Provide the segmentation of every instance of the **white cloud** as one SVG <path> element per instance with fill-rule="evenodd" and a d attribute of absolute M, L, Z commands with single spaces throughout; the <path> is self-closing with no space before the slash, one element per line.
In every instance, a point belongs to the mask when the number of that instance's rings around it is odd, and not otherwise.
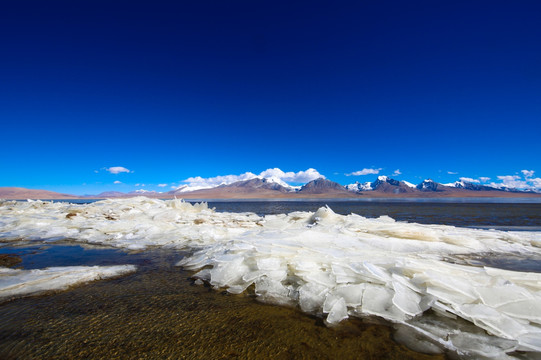
<path fill-rule="evenodd" d="M 402 174 L 400 170 L 401 169 L 397 169 L 393 172 L 392 176 L 397 176 Z"/>
<path fill-rule="evenodd" d="M 533 176 L 535 172 L 536 171 L 530 170 L 521 170 L 521 171 L 523 174 L 525 178 L 529 178 Z"/>
<path fill-rule="evenodd" d="M 159 184 L 156 186 L 161 187 L 165 187 L 169 184 Z"/>
<path fill-rule="evenodd" d="M 207 188 L 214 187 L 224 184 L 230 184 L 238 181 L 249 180 L 258 176 L 250 172 L 245 173 L 240 175 L 229 175 L 212 177 L 208 178 L 204 178 L 199 176 L 193 177 L 188 178 L 180 182 L 184 184 L 180 186 L 185 186 L 184 183 L 191 187 Z"/>
<path fill-rule="evenodd" d="M 144 187 L 147 185 L 143 183 L 144 184 L 138 183 L 134 185 L 137 187 L 141 186 L 139 187 Z"/>
<path fill-rule="evenodd" d="M 532 178 L 534 179 L 530 179 L 530 181 L 535 189 L 540 190 L 541 190 L 541 178 Z"/>
<path fill-rule="evenodd" d="M 530 187 L 526 181 L 522 180 L 520 176 L 516 175 L 506 175 L 502 176 L 497 176 L 498 179 L 502 182 L 498 184 L 494 184 L 498 187 L 506 187 L 511 188 L 526 189 L 530 188 Z"/>
<path fill-rule="evenodd" d="M 117 180 L 118 181 L 114 181 L 114 184 L 122 184 L 122 182 Z"/>
<path fill-rule="evenodd" d="M 347 174 L 344 175 L 349 176 L 361 176 L 371 174 L 379 174 L 379 172 L 383 169 L 381 168 L 374 169 L 372 168 L 364 168 L 364 169 Z"/>
<path fill-rule="evenodd" d="M 294 172 L 284 172 L 278 168 L 274 168 L 272 169 L 268 169 L 260 173 L 259 176 L 265 178 L 274 177 L 278 178 L 283 181 L 287 182 L 298 183 L 306 183 L 315 179 L 323 177 L 316 169 L 310 168 L 304 171 Z"/>
<path fill-rule="evenodd" d="M 287 183 L 305 183 L 316 179 L 325 177 L 316 170 L 317 169 L 310 168 L 304 171 L 292 172 L 285 172 L 278 168 L 272 168 L 264 171 L 257 175 L 251 172 L 246 172 L 239 175 L 227 175 L 205 178 L 199 176 L 195 177 L 191 177 L 181 181 L 182 185 L 171 187 L 176 189 L 188 186 L 191 189 L 202 189 L 215 187 L 221 185 L 227 185 L 235 182 L 248 180 L 259 177 L 262 178 L 269 178 L 273 177 L 278 179 Z"/>
<path fill-rule="evenodd" d="M 111 167 L 104 169 L 107 171 L 111 173 L 112 174 L 127 173 L 133 172 L 128 169 L 124 167 L 120 166 L 113 166 L 115 167 Z"/>
<path fill-rule="evenodd" d="M 451 175 L 455 175 L 459 173 L 458 172 L 448 171 L 446 172 Z"/>
<path fill-rule="evenodd" d="M 464 182 L 473 183 L 479 183 L 480 181 L 476 179 L 465 177 L 460 177 L 459 179 Z"/>
<path fill-rule="evenodd" d="M 492 178 L 488 177 L 479 177 L 479 180 L 482 182 L 487 182 Z"/>
<path fill-rule="evenodd" d="M 503 176 L 497 176 L 498 179 L 503 181 L 504 182 L 510 182 L 515 181 L 520 179 L 520 176 L 516 175 L 507 175 Z"/>
<path fill-rule="evenodd" d="M 494 182 L 489 185 L 499 188 L 514 188 L 524 190 L 530 190 L 538 192 L 541 192 L 541 178 L 532 178 L 534 171 L 532 170 L 522 170 L 521 172 L 524 176 L 524 178 L 518 175 L 507 175 L 497 176 L 499 183 Z"/>

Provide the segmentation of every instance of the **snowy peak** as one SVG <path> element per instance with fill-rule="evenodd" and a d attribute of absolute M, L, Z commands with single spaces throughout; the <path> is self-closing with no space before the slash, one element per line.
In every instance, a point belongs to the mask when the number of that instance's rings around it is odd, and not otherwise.
<path fill-rule="evenodd" d="M 182 185 L 176 189 L 169 192 L 167 193 L 169 194 L 176 195 L 184 193 L 189 192 L 206 189 L 212 188 L 208 186 L 196 186 Z"/>
<path fill-rule="evenodd" d="M 516 189 L 502 188 L 498 188 L 486 185 L 483 185 L 470 182 L 462 181 L 456 181 L 453 183 L 443 184 L 446 186 L 461 189 L 476 191 L 517 191 Z"/>
<path fill-rule="evenodd" d="M 350 184 L 345 186 L 348 191 L 356 192 L 367 191 L 373 190 L 372 186 L 372 182 L 367 182 L 363 183 L 355 182 L 354 184 Z"/>
<path fill-rule="evenodd" d="M 384 184 L 388 184 L 392 186 L 400 186 L 400 181 L 390 178 L 386 176 L 378 176 L 377 180 L 376 181 L 372 183 L 372 188 L 375 189 Z"/>
<path fill-rule="evenodd" d="M 407 181 L 402 181 L 403 183 L 411 188 L 416 188 L 416 185 Z"/>
<path fill-rule="evenodd" d="M 422 182 L 416 186 L 417 189 L 421 191 L 427 192 L 434 191 L 443 191 L 442 184 L 435 182 L 431 179 L 427 179 Z"/>
<path fill-rule="evenodd" d="M 460 188 L 464 188 L 465 185 L 463 181 L 456 181 L 452 183 L 441 184 L 448 187 Z"/>
<path fill-rule="evenodd" d="M 372 182 L 368 182 L 362 183 L 356 182 L 356 183 L 347 185 L 346 188 L 349 191 L 355 192 L 372 191 L 377 191 L 387 193 L 392 193 L 396 194 L 401 193 L 407 193 L 414 192 L 416 187 L 415 185 L 404 181 L 399 181 L 391 178 L 387 176 L 378 176 L 376 180 Z"/>
<path fill-rule="evenodd" d="M 292 192 L 300 189 L 302 187 L 298 186 L 293 186 L 288 184 L 284 181 L 279 178 L 274 176 L 270 177 L 262 177 L 258 176 L 257 178 L 262 180 L 263 183 L 272 184 L 276 184 Z"/>

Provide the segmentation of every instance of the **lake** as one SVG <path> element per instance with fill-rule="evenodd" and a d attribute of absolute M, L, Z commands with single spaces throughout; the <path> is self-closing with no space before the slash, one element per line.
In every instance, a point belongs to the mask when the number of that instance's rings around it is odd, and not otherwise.
<path fill-rule="evenodd" d="M 130 250 L 118 243 L 108 246 L 105 240 L 81 243 L 80 239 L 59 236 L 41 238 L 25 234 L 16 239 L 12 236 L 16 228 L 6 214 L 1 220 L 3 228 L 10 228 L 10 233 L 4 232 L 0 253 L 18 255 L 22 261 L 18 267 L 25 269 L 41 269 L 51 266 L 80 266 L 132 264 L 137 266 L 137 272 L 119 277 L 75 286 L 66 291 L 58 291 L 31 297 L 4 300 L 0 305 L 0 356 L 5 358 L 235 358 L 444 358 L 455 351 L 434 344 L 434 340 L 413 336 L 410 331 L 381 316 L 353 316 L 329 327 L 317 310 L 312 313 L 297 304 L 279 306 L 261 302 L 253 284 L 239 295 L 220 289 L 213 289 L 209 281 L 200 286 L 192 277 L 194 273 L 177 266 L 177 262 L 210 245 L 174 247 L 174 242 Z M 439 231 L 451 231 L 449 236 L 462 229 L 482 238 L 497 233 L 524 234 L 536 240 L 541 227 L 541 203 L 469 202 L 465 199 L 457 202 L 441 201 L 210 201 L 208 205 L 220 214 L 253 212 L 259 217 L 309 211 L 314 212 L 327 205 L 337 214 L 347 215 L 353 213 L 377 222 L 379 237 L 381 228 L 390 221 L 379 216 L 387 216 L 399 222 L 425 224 Z M 479 269 L 485 266 L 529 273 L 541 273 L 541 259 L 535 251 L 527 256 L 520 252 L 499 251 L 495 253 L 475 252 L 468 254 L 450 252 L 444 260 L 449 263 Z M 43 212 L 30 214 L 35 221 L 42 221 L 45 214 L 65 224 L 68 220 L 57 215 L 69 210 L 49 207 Z M 296 229 L 284 229 L 284 222 L 271 228 L 272 236 L 289 235 Z M 450 325 L 467 333 L 472 325 L 459 318 Z M 324 232 L 341 234 L 347 231 L 333 223 Z M 427 310 L 423 317 L 440 321 L 438 310 Z M 509 354 L 523 358 L 537 354 L 506 350 Z M 119 211 L 107 213 L 118 224 L 122 217 Z M 316 220 L 314 227 L 324 226 L 324 221 Z M 265 227 L 277 219 L 267 217 Z M 92 206 L 93 201 L 73 206 Z M 469 354 L 480 354 L 468 347 Z M 477 337 L 479 328 L 471 331 Z"/>

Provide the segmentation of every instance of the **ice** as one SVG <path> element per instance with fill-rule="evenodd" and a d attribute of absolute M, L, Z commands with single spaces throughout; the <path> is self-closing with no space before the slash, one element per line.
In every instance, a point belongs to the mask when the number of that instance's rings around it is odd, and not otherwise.
<path fill-rule="evenodd" d="M 19 297 L 32 295 L 54 290 L 64 290 L 71 286 L 96 280 L 109 278 L 122 275 L 136 271 L 135 265 L 118 265 L 116 266 L 80 266 L 58 267 L 51 267 L 43 269 L 25 270 L 4 268 L 0 267 L 0 299 Z"/>
<path fill-rule="evenodd" d="M 140 197 L 101 201 L 84 205 L 35 201 L 0 203 L 0 233 L 3 241 L 55 241 L 64 237 L 81 242 L 133 249 L 161 246 L 191 251 L 178 265 L 195 272 L 194 278 L 231 293 L 254 292 L 258 299 L 265 302 L 298 306 L 303 311 L 324 317 L 327 324 L 333 325 L 351 316 L 376 316 L 412 329 L 428 339 L 427 347 L 437 344 L 457 352 L 474 356 L 503 356 L 515 350 L 541 351 L 541 274 L 456 264 L 465 257 L 489 254 L 512 254 L 516 257 L 540 256 L 541 232 L 512 232 L 399 222 L 387 216 L 371 219 L 356 215 L 338 215 L 327 206 L 315 211 L 261 216 L 251 213 L 216 212 L 205 204 L 191 204 L 178 200 L 165 201 Z"/>
<path fill-rule="evenodd" d="M 303 285 L 298 289 L 299 297 L 299 304 L 301 309 L 306 312 L 313 313 L 319 311 L 322 307 L 326 298 L 328 290 L 325 286 L 314 283 L 308 283 Z"/>
<path fill-rule="evenodd" d="M 347 306 L 344 299 L 343 298 L 339 298 L 339 299 L 335 301 L 328 314 L 326 321 L 331 324 L 336 324 L 345 319 L 348 318 Z"/>
<path fill-rule="evenodd" d="M 496 359 L 508 358 L 505 354 L 505 352 L 510 352 L 516 349 L 516 342 L 488 338 L 483 335 L 461 332 L 450 335 L 450 339 L 453 345 L 458 349 L 460 349 L 460 353 L 464 353 L 478 357 L 482 357 Z"/>
<path fill-rule="evenodd" d="M 503 313 L 516 318 L 520 318 L 531 321 L 536 323 L 541 324 L 541 297 L 538 297 L 521 300 L 518 300 L 514 302 L 502 305 L 497 308 L 499 312 Z"/>
<path fill-rule="evenodd" d="M 397 281 L 393 282 L 393 287 L 395 291 L 392 301 L 395 306 L 405 314 L 412 316 L 415 316 L 422 313 L 423 311 L 420 306 L 420 303 L 422 298 L 419 294 Z"/>
<path fill-rule="evenodd" d="M 338 286 L 333 290 L 337 295 L 344 299 L 347 306 L 354 308 L 362 304 L 362 299 L 363 293 L 365 289 L 365 284 L 358 284 L 356 285 L 346 285 Z"/>
<path fill-rule="evenodd" d="M 511 283 L 507 283 L 509 284 L 499 286 L 485 287 L 477 287 L 475 290 L 483 302 L 487 305 L 494 307 L 496 307 L 510 303 L 527 299 L 533 297 L 528 291 L 521 287 L 515 285 Z M 541 299 L 537 300 L 541 302 Z"/>

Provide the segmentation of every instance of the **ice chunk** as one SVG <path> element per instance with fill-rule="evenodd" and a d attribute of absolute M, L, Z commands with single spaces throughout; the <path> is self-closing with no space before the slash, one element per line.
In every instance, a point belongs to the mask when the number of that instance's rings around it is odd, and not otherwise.
<path fill-rule="evenodd" d="M 387 287 L 369 284 L 367 284 L 363 294 L 362 303 L 362 312 L 368 314 L 380 316 L 391 321 L 401 322 L 405 320 L 404 312 L 402 312 L 393 305 L 392 299 L 394 295 L 393 291 Z"/>
<path fill-rule="evenodd" d="M 292 303 L 291 290 L 287 288 L 280 282 L 264 277 L 255 282 L 255 292 L 259 300 L 275 304 L 280 304 L 284 305 Z"/>
<path fill-rule="evenodd" d="M 482 301 L 487 305 L 494 307 L 496 307 L 522 300 L 529 299 L 533 299 L 533 296 L 530 292 L 523 288 L 511 283 L 499 286 L 493 286 L 477 287 L 475 290 L 479 295 Z M 537 300 L 541 302 L 541 299 Z"/>
<path fill-rule="evenodd" d="M 410 327 L 402 325 L 398 325 L 397 331 L 393 335 L 394 339 L 401 343 L 405 344 L 411 349 L 418 352 L 429 354 L 439 354 L 444 352 L 442 346 L 435 343 L 425 336 L 416 331 L 412 331 Z"/>
<path fill-rule="evenodd" d="M 536 331 L 521 335 L 518 338 L 519 350 L 526 351 L 532 351 L 541 352 L 541 330 L 536 330 Z"/>
<path fill-rule="evenodd" d="M 348 306 L 354 307 L 362 305 L 362 298 L 365 287 L 365 284 L 352 284 L 350 285 L 344 285 L 336 287 L 334 291 L 335 294 L 343 298 Z"/>
<path fill-rule="evenodd" d="M 343 298 L 340 298 L 336 301 L 335 301 L 327 316 L 326 321 L 331 324 L 335 324 L 347 318 L 348 318 L 347 307 L 345 302 Z"/>
<path fill-rule="evenodd" d="M 492 338 L 482 335 L 462 332 L 458 332 L 450 335 L 449 337 L 453 345 L 462 353 L 489 358 L 502 358 L 507 357 L 506 353 L 515 350 L 517 345 L 516 341 L 502 339 L 500 338 Z"/>
<path fill-rule="evenodd" d="M 310 313 L 315 312 L 320 310 L 325 300 L 325 297 L 329 289 L 322 285 L 314 283 L 308 283 L 301 286 L 298 291 L 299 293 L 299 304 L 302 310 Z"/>
<path fill-rule="evenodd" d="M 399 309 L 406 314 L 411 316 L 415 316 L 423 312 L 420 306 L 421 296 L 409 288 L 405 286 L 401 283 L 397 281 L 393 281 L 393 286 L 395 294 L 392 299 L 393 304 Z"/>
<path fill-rule="evenodd" d="M 483 304 L 465 304 L 456 306 L 458 311 L 464 316 L 471 319 L 476 324 L 480 325 L 492 333 L 498 336 L 510 339 L 515 339 L 519 336 L 527 332 L 527 330 L 525 326 L 517 321 L 505 315 L 494 309 Z"/>
<path fill-rule="evenodd" d="M 116 266 L 84 266 L 52 267 L 43 269 L 25 270 L 21 270 L 5 268 L 0 268 L 0 299 L 14 297 L 26 296 L 53 290 L 64 290 L 71 286 L 96 280 L 109 278 L 122 275 L 136 271 L 135 265 L 118 265 Z"/>
<path fill-rule="evenodd" d="M 508 303 L 497 307 L 498 311 L 511 316 L 527 320 L 541 324 L 541 300 L 540 296 L 535 298 L 529 298 L 521 300 L 517 300 L 511 303 Z"/>

